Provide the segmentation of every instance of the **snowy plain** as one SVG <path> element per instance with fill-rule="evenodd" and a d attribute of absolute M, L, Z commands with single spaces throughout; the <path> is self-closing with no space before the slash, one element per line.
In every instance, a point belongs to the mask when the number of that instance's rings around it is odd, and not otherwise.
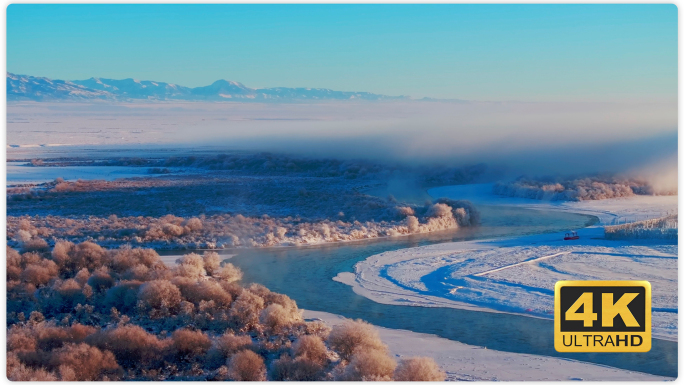
<path fill-rule="evenodd" d="M 574 241 L 563 241 L 564 233 L 544 234 L 512 238 L 448 243 L 394 251 L 372 256 L 356 264 L 353 272 L 339 273 L 335 280 L 352 286 L 356 293 L 381 303 L 398 305 L 451 307 L 479 311 L 504 312 L 548 319 L 553 319 L 553 288 L 557 280 L 647 280 L 651 282 L 653 293 L 653 333 L 655 337 L 677 341 L 677 279 L 678 245 L 672 242 L 654 241 L 610 241 L 603 239 L 603 226 L 621 221 L 653 218 L 677 210 L 677 196 L 640 196 L 599 201 L 567 202 L 546 202 L 514 198 L 501 198 L 491 193 L 491 185 L 467 185 L 436 188 L 427 192 L 434 198 L 468 199 L 481 204 L 501 204 L 548 210 L 560 210 L 593 215 L 599 218 L 599 225 L 577 230 L 581 239 Z"/>

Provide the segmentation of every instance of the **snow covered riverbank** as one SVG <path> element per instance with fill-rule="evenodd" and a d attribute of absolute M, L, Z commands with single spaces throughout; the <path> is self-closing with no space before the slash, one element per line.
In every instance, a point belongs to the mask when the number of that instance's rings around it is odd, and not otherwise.
<path fill-rule="evenodd" d="M 533 317 L 552 319 L 553 301 L 553 286 L 557 280 L 641 279 L 650 281 L 653 288 L 653 334 L 658 338 L 672 340 L 677 339 L 677 265 L 678 245 L 672 242 L 658 241 L 611 241 L 603 239 L 603 226 L 595 226 L 579 230 L 580 239 L 576 241 L 563 241 L 563 233 L 545 234 L 512 238 L 439 244 L 378 254 L 356 264 L 354 273 L 340 273 L 335 280 L 352 286 L 355 292 L 377 302 L 398 305 L 455 307 L 470 310 L 513 313 Z M 677 196 L 649 197 L 642 196 L 598 201 L 568 202 L 545 202 L 511 198 L 500 198 L 491 193 L 491 185 L 472 185 L 468 186 L 450 186 L 429 190 L 434 198 L 468 199 L 477 203 L 515 205 L 531 208 L 561 210 L 596 215 L 604 226 L 628 217 L 654 217 L 677 209 Z"/>
<path fill-rule="evenodd" d="M 428 194 L 433 198 L 466 199 L 476 204 L 512 206 L 537 209 L 565 211 L 596 216 L 600 221 L 600 225 L 611 225 L 666 216 L 670 213 L 676 213 L 677 209 L 678 196 L 652 196 L 638 195 L 630 197 L 599 200 L 571 201 L 543 201 L 531 199 L 506 197 L 494 194 L 493 189 L 493 184 L 480 184 L 445 186 L 429 189 Z"/>
<path fill-rule="evenodd" d="M 447 374 L 447 380 L 486 381 L 554 381 L 559 380 L 618 381 L 663 381 L 671 378 L 618 369 L 601 365 L 565 359 L 526 354 L 503 352 L 465 344 L 436 336 L 408 331 L 376 327 L 383 342 L 387 344 L 392 354 L 398 359 L 416 356 L 427 356 L 433 358 Z M 308 319 L 317 318 L 332 326 L 343 322 L 345 318 L 338 315 L 323 312 L 304 310 L 304 317 Z"/>

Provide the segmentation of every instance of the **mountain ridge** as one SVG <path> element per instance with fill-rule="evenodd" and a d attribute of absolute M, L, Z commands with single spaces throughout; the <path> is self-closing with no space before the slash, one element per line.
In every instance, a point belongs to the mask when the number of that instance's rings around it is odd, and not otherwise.
<path fill-rule="evenodd" d="M 220 79 L 209 85 L 192 88 L 170 83 L 129 78 L 120 80 L 95 77 L 84 80 L 62 80 L 26 75 L 19 75 L 7 72 L 7 101 L 31 100 L 36 101 L 81 101 L 94 100 L 117 101 L 147 100 L 152 101 L 240 101 L 279 102 L 302 101 L 347 100 L 379 101 L 390 100 L 411 100 L 406 96 L 390 96 L 365 92 L 338 91 L 321 88 L 298 88 L 284 87 L 262 88 L 250 88 L 239 82 Z"/>

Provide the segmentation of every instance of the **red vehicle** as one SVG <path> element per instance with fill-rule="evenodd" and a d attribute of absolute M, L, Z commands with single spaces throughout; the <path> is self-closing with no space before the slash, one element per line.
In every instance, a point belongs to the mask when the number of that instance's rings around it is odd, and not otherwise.
<path fill-rule="evenodd" d="M 572 233 L 566 233 L 564 239 L 565 240 L 577 240 L 580 238 L 575 231 L 570 232 Z"/>

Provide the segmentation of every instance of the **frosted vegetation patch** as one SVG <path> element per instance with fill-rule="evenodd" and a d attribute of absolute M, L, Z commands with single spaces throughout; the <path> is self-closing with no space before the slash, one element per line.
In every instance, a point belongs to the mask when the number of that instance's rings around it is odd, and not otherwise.
<path fill-rule="evenodd" d="M 313 158 L 274 153 L 229 152 L 214 155 L 196 156 L 173 156 L 161 158 L 141 157 L 131 157 L 96 159 L 84 158 L 66 158 L 22 159 L 33 167 L 63 167 L 84 166 L 139 167 L 146 168 L 150 174 L 166 174 L 178 169 L 196 169 L 230 171 L 238 175 L 249 175 L 270 176 L 281 175 L 323 178 L 368 179 L 380 179 L 390 177 L 410 176 L 417 179 L 422 184 L 459 184 L 471 182 L 488 170 L 486 164 L 478 164 L 460 167 L 451 167 L 442 165 L 424 166 L 411 166 L 400 164 L 362 160 L 347 160 L 331 158 Z"/>
<path fill-rule="evenodd" d="M 122 244 L 170 249 L 281 246 L 305 245 L 424 233 L 477 225 L 480 221 L 478 211 L 468 201 L 439 200 L 422 203 L 402 202 L 391 196 L 374 196 L 363 192 L 399 179 L 410 179 L 414 187 L 442 180 L 448 183 L 469 181 L 484 172 L 484 166 L 457 168 L 436 168 L 429 171 L 362 161 L 344 161 L 332 159 L 312 159 L 270 154 L 233 153 L 200 157 L 188 156 L 163 158 L 71 159 L 32 159 L 29 167 L 53 168 L 86 166 L 91 167 L 144 167 L 157 176 L 111 180 L 65 180 L 61 178 L 46 183 L 20 185 L 8 189 L 8 216 L 10 244 L 25 251 L 46 249 L 61 240 L 76 242 L 94 241 L 112 248 Z"/>
<path fill-rule="evenodd" d="M 11 381 L 184 380 L 204 381 L 323 380 L 445 380 L 445 373 L 429 358 L 411 358 L 396 362 L 372 325 L 360 320 L 349 320 L 331 329 L 322 322 L 304 320 L 294 300 L 256 284 L 241 287 L 242 272 L 230 263 L 222 262 L 216 253 L 187 254 L 170 267 L 164 264 L 155 250 L 126 247 L 108 250 L 92 242 L 79 243 L 59 242 L 50 251 L 21 253 L 7 248 L 7 376 Z"/>
<path fill-rule="evenodd" d="M 636 195 L 677 195 L 677 190 L 657 188 L 645 180 L 611 177 L 586 177 L 588 178 L 568 179 L 549 178 L 540 180 L 521 178 L 511 182 L 497 182 L 493 188 L 494 194 L 510 197 L 555 201 L 573 201 L 596 200 L 624 197 L 628 197 Z"/>
<path fill-rule="evenodd" d="M 124 244 L 143 245 L 169 249 L 286 246 L 292 246 L 357 240 L 391 236 L 400 236 L 473 226 L 479 224 L 479 213 L 468 201 L 441 200 L 422 206 L 388 206 L 381 221 L 350 221 L 341 216 L 337 219 L 309 220 L 294 217 L 272 218 L 267 215 L 258 217 L 224 214 L 186 218 L 169 215 L 161 217 L 118 217 L 114 215 L 106 217 L 85 216 L 73 218 L 58 216 L 33 217 L 29 216 L 8 217 L 9 244 L 27 251 L 44 250 L 62 240 L 81 242 L 91 240 L 104 245 L 113 246 Z"/>
<path fill-rule="evenodd" d="M 407 186 L 401 189 L 421 192 L 421 188 L 435 184 L 459 184 L 472 182 L 486 171 L 486 166 L 417 168 L 360 161 L 346 161 L 331 159 L 312 159 L 270 154 L 233 153 L 211 156 L 195 157 L 90 159 L 86 158 L 24 160 L 30 165 L 25 168 L 49 168 L 57 171 L 62 167 L 86 166 L 100 168 L 140 167 L 155 176 L 112 180 L 66 180 L 60 177 L 48 183 L 15 185 L 7 190 L 9 215 L 39 215 L 152 216 L 160 217 L 169 214 L 180 216 L 193 216 L 221 213 L 277 217 L 298 216 L 311 219 L 339 219 L 338 214 L 342 211 L 347 221 L 387 220 L 387 208 L 397 206 L 396 201 L 389 193 L 381 193 L 379 198 L 364 192 L 371 190 L 383 190 L 388 184 Z M 419 201 L 429 197 L 423 194 Z"/>
<path fill-rule="evenodd" d="M 678 215 L 674 215 L 661 218 L 659 218 L 619 225 L 605 227 L 605 235 L 606 239 L 667 239 L 674 240 L 678 239 Z"/>

